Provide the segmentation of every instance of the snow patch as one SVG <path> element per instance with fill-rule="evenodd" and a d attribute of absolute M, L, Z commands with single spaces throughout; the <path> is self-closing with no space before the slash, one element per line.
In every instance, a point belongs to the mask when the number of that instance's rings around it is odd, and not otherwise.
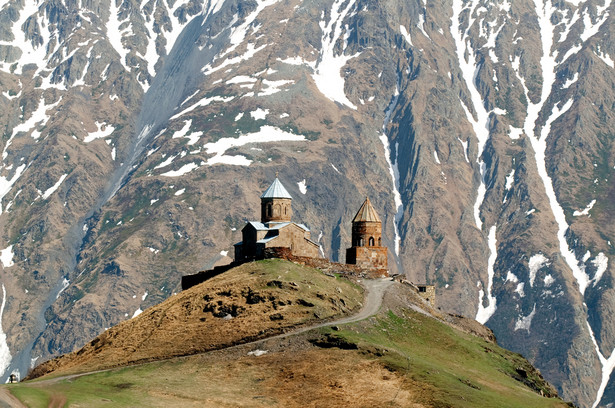
<path fill-rule="evenodd" d="M 169 171 L 161 174 L 161 176 L 168 177 L 178 177 L 186 174 L 200 167 L 195 163 L 190 163 L 183 165 L 180 169 L 172 171 Z"/>
<path fill-rule="evenodd" d="M 400 25 L 400 31 L 402 35 L 406 41 L 410 46 L 413 46 L 410 35 L 406 29 L 403 25 Z"/>
<path fill-rule="evenodd" d="M 515 324 L 515 326 L 514 331 L 521 330 L 527 330 L 528 335 L 530 333 L 530 329 L 533 318 L 536 312 L 536 305 L 535 303 L 532 312 L 527 316 L 522 316 Z"/>
<path fill-rule="evenodd" d="M 141 308 L 138 308 L 134 313 L 132 316 L 132 318 L 134 318 L 141 314 L 143 311 L 142 312 Z"/>
<path fill-rule="evenodd" d="M 589 211 L 592 209 L 596 202 L 595 198 L 594 200 L 591 201 L 584 210 L 580 211 L 574 211 L 573 216 L 577 217 L 575 216 L 589 215 Z"/>
<path fill-rule="evenodd" d="M 548 260 L 543 254 L 539 253 L 540 254 L 533 255 L 530 259 L 528 263 L 529 271 L 529 282 L 531 287 L 533 287 L 537 272 L 544 266 L 549 265 Z"/>
<path fill-rule="evenodd" d="M 524 287 L 525 283 L 524 282 L 520 282 L 519 284 L 518 282 L 516 289 L 515 288 L 515 293 L 519 294 L 520 297 L 524 297 L 525 295 L 524 291 Z"/>
<path fill-rule="evenodd" d="M 255 120 L 264 120 L 269 113 L 269 109 L 263 109 L 259 108 L 254 111 L 250 112 L 250 116 Z"/>
<path fill-rule="evenodd" d="M 5 286 L 6 285 L 2 284 L 3 298 L 2 303 L 0 309 L 0 374 L 4 375 L 6 370 L 10 364 L 12 358 L 7 342 L 7 337 L 2 327 L 2 318 L 4 310 L 6 303 L 6 291 Z"/>
<path fill-rule="evenodd" d="M 68 287 L 70 285 L 70 281 L 68 280 L 69 279 L 63 278 L 62 283 L 62 287 L 56 296 L 56 299 L 58 299 L 61 295 Z"/>
<path fill-rule="evenodd" d="M 509 134 L 510 139 L 514 140 L 518 140 L 521 136 L 523 132 L 523 129 L 514 127 L 511 125 L 510 124 L 509 129 L 510 129 Z"/>
<path fill-rule="evenodd" d="M 321 49 L 319 58 L 316 63 L 315 70 L 312 76 L 318 88 L 323 95 L 329 99 L 356 110 L 357 106 L 352 103 L 346 96 L 344 91 L 345 81 L 341 74 L 341 70 L 349 60 L 359 55 L 358 53 L 351 56 L 344 55 L 347 44 L 347 37 L 350 33 L 350 28 L 345 26 L 346 31 L 344 37 L 343 49 L 339 55 L 335 55 L 336 46 L 342 34 L 343 22 L 348 16 L 351 9 L 354 7 L 356 0 L 335 0 L 329 13 L 330 17 L 328 24 L 324 20 L 324 10 L 322 13 L 322 20 L 318 23 L 323 33 L 321 39 Z"/>
<path fill-rule="evenodd" d="M 57 182 L 42 194 L 42 198 L 43 200 L 47 200 L 59 187 L 66 178 L 68 174 L 63 174 Z"/>
<path fill-rule="evenodd" d="M 305 195 L 307 191 L 306 182 L 306 181 L 304 178 L 302 181 L 297 183 L 299 188 L 300 192 Z"/>
<path fill-rule="evenodd" d="M 508 282 L 518 283 L 519 281 L 518 277 L 513 273 L 510 271 L 508 271 L 507 274 L 505 281 L 505 283 Z"/>
<path fill-rule="evenodd" d="M 596 272 L 593 279 L 592 278 L 594 288 L 601 279 L 608 266 L 608 259 L 604 253 L 600 252 L 591 262 L 596 268 Z"/>
<path fill-rule="evenodd" d="M 562 85 L 562 89 L 566 89 L 568 88 L 577 81 L 579 77 L 579 74 L 580 73 L 576 72 L 573 77 L 574 78 L 567 79 L 565 83 Z"/>
<path fill-rule="evenodd" d="M 495 296 L 492 296 L 492 290 L 494 275 L 494 267 L 497 256 L 496 226 L 491 226 L 488 237 L 488 242 L 490 250 L 490 255 L 488 261 L 488 275 L 487 298 L 488 301 L 487 306 L 483 306 L 484 292 L 482 288 L 479 291 L 479 301 L 477 314 L 475 320 L 484 325 L 494 314 L 497 308 L 496 304 L 497 300 Z"/>
<path fill-rule="evenodd" d="M 0 261 L 2 264 L 5 269 L 14 265 L 13 259 L 14 255 L 13 249 L 13 245 L 11 245 L 6 248 L 0 251 Z M 1 312 L 0 315 L 1 317 Z"/>
<path fill-rule="evenodd" d="M 225 155 L 226 151 L 232 148 L 246 145 L 252 143 L 263 143 L 285 141 L 305 141 L 304 135 L 296 135 L 272 126 L 263 126 L 258 132 L 242 135 L 236 138 L 222 138 L 215 142 L 208 143 L 203 146 L 208 154 L 213 154 L 214 156 L 208 159 L 206 165 L 223 164 L 250 166 L 251 161 L 244 156 L 240 155 L 233 156 Z"/>
<path fill-rule="evenodd" d="M 111 135 L 115 129 L 113 126 L 108 125 L 104 122 L 100 123 L 96 120 L 95 124 L 97 127 L 97 131 L 92 132 L 87 134 L 89 135 L 84 138 L 84 143 L 89 143 L 94 140 L 99 138 L 103 138 L 107 137 Z"/>

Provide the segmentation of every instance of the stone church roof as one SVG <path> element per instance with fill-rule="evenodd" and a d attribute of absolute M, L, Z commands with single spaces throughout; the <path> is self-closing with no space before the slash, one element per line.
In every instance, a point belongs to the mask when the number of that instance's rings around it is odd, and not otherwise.
<path fill-rule="evenodd" d="M 369 198 L 366 199 L 353 220 L 353 222 L 381 222 L 380 218 L 379 218 L 370 202 Z"/>
<path fill-rule="evenodd" d="M 276 177 L 272 184 L 265 191 L 261 196 L 261 198 L 277 198 L 292 199 L 291 195 L 288 192 L 282 184 L 277 177 Z"/>

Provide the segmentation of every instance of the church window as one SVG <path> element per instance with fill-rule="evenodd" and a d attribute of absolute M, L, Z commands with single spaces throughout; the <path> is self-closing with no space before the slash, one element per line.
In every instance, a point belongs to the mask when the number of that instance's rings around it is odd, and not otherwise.
<path fill-rule="evenodd" d="M 379 237 L 378 240 L 378 246 L 382 246 L 381 243 L 381 237 Z"/>
<path fill-rule="evenodd" d="M 371 237 L 369 239 L 369 246 L 374 246 L 374 239 L 375 238 Z"/>
<path fill-rule="evenodd" d="M 360 246 L 360 247 L 364 246 L 364 242 L 363 238 L 359 238 L 358 246 Z"/>
<path fill-rule="evenodd" d="M 267 207 L 267 216 L 270 217 L 272 216 L 272 204 L 268 204 Z"/>

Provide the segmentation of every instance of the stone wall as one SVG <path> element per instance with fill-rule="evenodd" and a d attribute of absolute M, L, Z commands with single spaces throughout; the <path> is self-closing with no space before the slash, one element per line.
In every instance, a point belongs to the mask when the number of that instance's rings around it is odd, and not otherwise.
<path fill-rule="evenodd" d="M 364 222 L 357 222 L 353 223 L 352 228 L 352 247 L 375 246 L 381 246 L 381 222 Z M 370 244 L 370 239 L 371 237 L 374 243 Z"/>
<path fill-rule="evenodd" d="M 369 268 L 371 267 L 379 269 L 388 269 L 388 255 L 387 247 L 352 247 L 347 249 L 346 254 L 346 264 L 355 264 L 363 268 Z"/>
<path fill-rule="evenodd" d="M 286 247 L 290 249 L 292 254 L 296 256 L 313 257 L 320 257 L 318 245 L 306 239 L 307 235 L 309 238 L 309 232 L 307 232 L 302 228 L 294 224 L 291 224 L 279 230 L 279 235 L 275 240 L 265 245 L 266 249 L 274 246 L 277 247 Z"/>

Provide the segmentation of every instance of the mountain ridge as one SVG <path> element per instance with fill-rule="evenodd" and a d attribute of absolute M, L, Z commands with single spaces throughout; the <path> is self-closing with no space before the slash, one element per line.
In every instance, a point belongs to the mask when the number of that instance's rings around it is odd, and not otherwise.
<path fill-rule="evenodd" d="M 212 266 L 238 238 L 238 230 L 258 209 L 255 197 L 279 171 L 294 200 L 295 211 L 310 225 L 328 257 L 339 262 L 349 239 L 350 208 L 368 195 L 381 216 L 392 269 L 437 286 L 442 308 L 487 322 L 503 344 L 531 358 L 566 397 L 583 406 L 608 405 L 615 397 L 610 371 L 615 327 L 608 317 L 612 313 L 613 189 L 610 180 L 615 167 L 612 131 L 613 81 L 612 5 L 610 1 L 449 1 L 441 3 L 398 1 L 382 4 L 366 1 L 177 1 L 23 2 L 12 0 L 0 3 L 0 117 L 4 123 L 1 177 L 2 281 L 6 293 L 1 325 L 8 338 L 1 365 L 6 373 L 28 370 L 32 360 L 71 351 L 104 329 L 175 292 L 180 275 Z"/>

